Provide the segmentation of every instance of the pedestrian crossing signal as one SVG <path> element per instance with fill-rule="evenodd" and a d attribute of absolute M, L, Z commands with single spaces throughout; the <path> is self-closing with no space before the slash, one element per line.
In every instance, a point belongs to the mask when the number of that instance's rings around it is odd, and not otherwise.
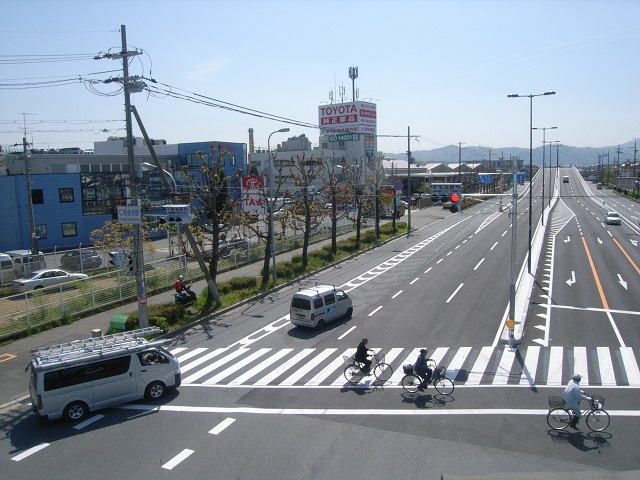
<path fill-rule="evenodd" d="M 122 267 L 123 271 L 128 275 L 129 275 L 133 272 L 134 266 L 133 251 L 128 252 L 130 253 L 123 252 Z"/>

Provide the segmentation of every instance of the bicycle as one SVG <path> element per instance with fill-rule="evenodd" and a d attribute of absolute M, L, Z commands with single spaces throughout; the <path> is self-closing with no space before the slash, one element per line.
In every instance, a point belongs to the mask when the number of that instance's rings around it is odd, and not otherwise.
<path fill-rule="evenodd" d="M 428 360 L 427 365 L 433 372 L 430 380 L 427 385 L 432 384 L 439 393 L 445 395 L 449 395 L 453 392 L 455 387 L 453 381 L 445 376 L 446 367 L 442 366 L 436 367 L 436 362 L 433 360 Z M 413 365 L 405 365 L 403 367 L 405 374 L 401 381 L 402 387 L 409 393 L 415 393 L 419 391 L 419 386 L 422 382 L 422 378 L 414 372 Z"/>
<path fill-rule="evenodd" d="M 350 357 L 345 355 L 344 358 L 346 365 L 344 369 L 344 376 L 348 383 L 353 384 L 359 384 L 363 377 L 370 375 L 371 374 L 363 371 L 364 365 L 362 362 L 355 360 L 353 356 Z M 384 352 L 379 352 L 372 355 L 372 363 L 369 370 L 378 381 L 385 382 L 389 380 L 393 373 L 393 370 L 391 366 L 384 362 Z"/>
<path fill-rule="evenodd" d="M 610 420 L 609 414 L 603 409 L 605 398 L 599 395 L 592 395 L 585 392 L 584 394 L 590 397 L 589 403 L 589 407 L 586 411 L 586 423 L 590 430 L 597 432 L 603 431 L 609 426 Z M 569 426 L 574 417 L 573 413 L 565 408 L 565 404 L 564 399 L 560 396 L 548 396 L 549 407 L 549 411 L 547 415 L 547 422 L 550 427 L 555 430 L 564 430 Z"/>

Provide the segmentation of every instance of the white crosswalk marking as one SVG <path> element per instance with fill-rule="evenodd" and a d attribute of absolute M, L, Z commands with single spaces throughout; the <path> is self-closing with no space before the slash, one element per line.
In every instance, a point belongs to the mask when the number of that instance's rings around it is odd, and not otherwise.
<path fill-rule="evenodd" d="M 259 373 L 263 371 L 271 365 L 290 353 L 294 349 L 288 348 L 280 350 L 273 355 L 260 363 L 248 371 L 233 380 L 228 384 L 231 386 L 241 385 Z"/>
<path fill-rule="evenodd" d="M 610 351 L 608 347 L 598 347 L 597 350 L 599 369 L 600 370 L 601 384 L 604 386 L 611 386 L 616 384 L 613 366 L 610 354 Z"/>
<path fill-rule="evenodd" d="M 563 347 L 556 346 L 552 346 L 550 349 L 549 366 L 547 380 L 547 385 L 554 385 L 559 386 L 563 384 L 562 380 L 563 366 Z"/>
<path fill-rule="evenodd" d="M 621 355 L 627 376 L 628 381 L 630 386 L 636 387 L 640 386 L 640 371 L 635 357 L 633 351 L 631 347 L 620 347 Z"/>
<path fill-rule="evenodd" d="M 300 352 L 283 364 L 268 374 L 264 376 L 258 381 L 253 386 L 262 386 L 270 384 L 273 380 L 283 374 L 292 367 L 297 364 L 303 359 L 315 351 L 315 348 L 308 348 Z"/>
<path fill-rule="evenodd" d="M 256 359 L 268 353 L 272 349 L 268 348 L 259 349 L 259 350 L 239 361 L 234 363 L 233 365 L 203 382 L 205 384 L 216 384 L 223 379 L 234 373 L 250 363 Z"/>
<path fill-rule="evenodd" d="M 446 371 L 447 378 L 454 380 L 457 376 L 459 371 L 464 363 L 471 350 L 471 347 L 461 347 L 456 353 L 452 360 L 450 361 Z"/>
<path fill-rule="evenodd" d="M 527 349 L 527 354 L 525 359 L 524 366 L 520 380 L 520 384 L 528 384 L 532 387 L 535 383 L 535 380 L 540 350 L 540 346 L 532 346 Z"/>
<path fill-rule="evenodd" d="M 219 367 L 231 361 L 235 358 L 247 352 L 249 349 L 241 348 L 218 360 L 204 368 L 196 372 L 183 380 L 183 383 L 191 383 L 196 380 L 204 376 L 213 371 Z"/>
<path fill-rule="evenodd" d="M 518 348 L 502 347 L 436 347 L 428 357 L 447 368 L 446 375 L 458 385 L 475 386 L 545 385 L 555 387 L 565 385 L 575 372 L 582 375 L 582 385 L 610 387 L 623 386 L 640 388 L 640 371 L 633 347 L 568 347 L 532 345 Z M 355 348 L 340 349 L 336 348 L 307 348 L 297 352 L 292 348 L 273 349 L 269 348 L 229 347 L 212 349 L 201 348 L 177 348 L 172 351 L 181 362 L 181 372 L 189 372 L 182 380 L 184 385 L 213 385 L 234 387 L 341 388 L 347 383 L 343 373 L 346 358 L 354 354 Z M 419 354 L 420 348 L 393 347 L 385 353 L 384 360 L 394 371 L 384 386 L 399 388 L 404 373 L 402 365 L 414 363 Z M 373 377 L 367 377 L 355 388 L 371 388 L 377 385 Z M 380 347 L 373 350 L 379 353 Z"/>
<path fill-rule="evenodd" d="M 479 385 L 486 370 L 489 361 L 495 348 L 488 346 L 484 346 L 481 350 L 479 355 L 475 362 L 467 379 L 466 384 L 473 385 Z"/>
<path fill-rule="evenodd" d="M 574 347 L 573 351 L 574 355 L 574 374 L 580 374 L 582 377 L 581 381 L 581 385 L 585 386 L 589 385 L 589 376 L 587 362 L 587 356 L 585 347 Z"/>
<path fill-rule="evenodd" d="M 281 383 L 279 385 L 283 386 L 292 385 L 299 380 L 325 359 L 335 352 L 338 348 L 330 348 L 323 351 L 322 352 L 300 368 Z"/>
<path fill-rule="evenodd" d="M 496 372 L 493 383 L 495 385 L 504 385 L 508 383 L 509 378 L 511 370 L 517 351 L 517 349 L 513 349 L 509 347 L 505 347 L 503 351 L 502 357 L 499 365 Z"/>

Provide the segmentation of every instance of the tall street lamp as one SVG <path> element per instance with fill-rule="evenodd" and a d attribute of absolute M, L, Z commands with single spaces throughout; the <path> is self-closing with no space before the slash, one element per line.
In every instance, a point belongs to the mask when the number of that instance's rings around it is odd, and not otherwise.
<path fill-rule="evenodd" d="M 546 129 L 558 129 L 555 125 L 554 127 L 533 127 L 532 130 L 543 130 L 543 148 L 542 171 L 542 218 L 541 216 L 542 222 L 543 227 L 544 225 L 544 210 L 545 190 L 544 186 L 545 180 L 545 169 L 546 135 Z M 551 156 L 550 159 L 551 162 Z"/>
<path fill-rule="evenodd" d="M 509 94 L 507 98 L 515 98 L 526 97 L 530 99 L 530 127 L 529 131 L 530 135 L 530 151 L 529 174 L 530 178 L 529 193 L 529 216 L 528 224 L 529 230 L 528 253 L 528 273 L 531 274 L 531 259 L 532 237 L 532 176 L 533 178 L 532 165 L 533 150 L 532 141 L 532 133 L 533 129 L 532 124 L 532 101 L 534 97 L 550 95 L 555 95 L 556 91 L 550 91 L 540 94 L 530 94 L 526 95 L 516 94 Z"/>
<path fill-rule="evenodd" d="M 268 204 L 269 218 L 269 231 L 271 246 L 272 268 L 273 272 L 272 273 L 274 285 L 276 284 L 276 262 L 274 233 L 273 222 L 273 204 L 274 200 L 271 199 L 271 179 L 272 163 L 270 147 L 270 139 L 273 134 L 280 133 L 289 132 L 291 128 L 285 127 L 271 133 L 268 137 L 268 148 L 267 148 L 269 160 L 269 171 L 268 169 L 269 176 L 267 200 Z"/>
<path fill-rule="evenodd" d="M 166 176 L 167 176 L 171 179 L 173 186 L 173 192 L 168 193 L 171 194 L 176 194 L 177 192 L 177 185 L 175 179 L 171 173 L 164 169 L 162 169 L 162 170 Z M 148 162 L 143 162 L 142 164 L 141 162 L 141 167 L 150 168 L 154 168 L 152 169 L 158 170 L 157 166 Z"/>

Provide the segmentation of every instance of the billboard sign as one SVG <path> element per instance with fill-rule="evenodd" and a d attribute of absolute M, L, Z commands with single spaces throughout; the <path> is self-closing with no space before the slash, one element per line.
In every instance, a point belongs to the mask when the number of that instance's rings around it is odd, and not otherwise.
<path fill-rule="evenodd" d="M 342 133 L 361 133 L 376 134 L 377 119 L 376 104 L 358 101 L 339 104 L 323 105 L 318 107 L 319 121 L 321 135 L 328 135 Z"/>
<path fill-rule="evenodd" d="M 243 212 L 247 214 L 256 215 L 263 213 L 265 206 L 264 194 L 265 180 L 265 176 L 244 176 L 242 179 L 242 184 Z"/>

